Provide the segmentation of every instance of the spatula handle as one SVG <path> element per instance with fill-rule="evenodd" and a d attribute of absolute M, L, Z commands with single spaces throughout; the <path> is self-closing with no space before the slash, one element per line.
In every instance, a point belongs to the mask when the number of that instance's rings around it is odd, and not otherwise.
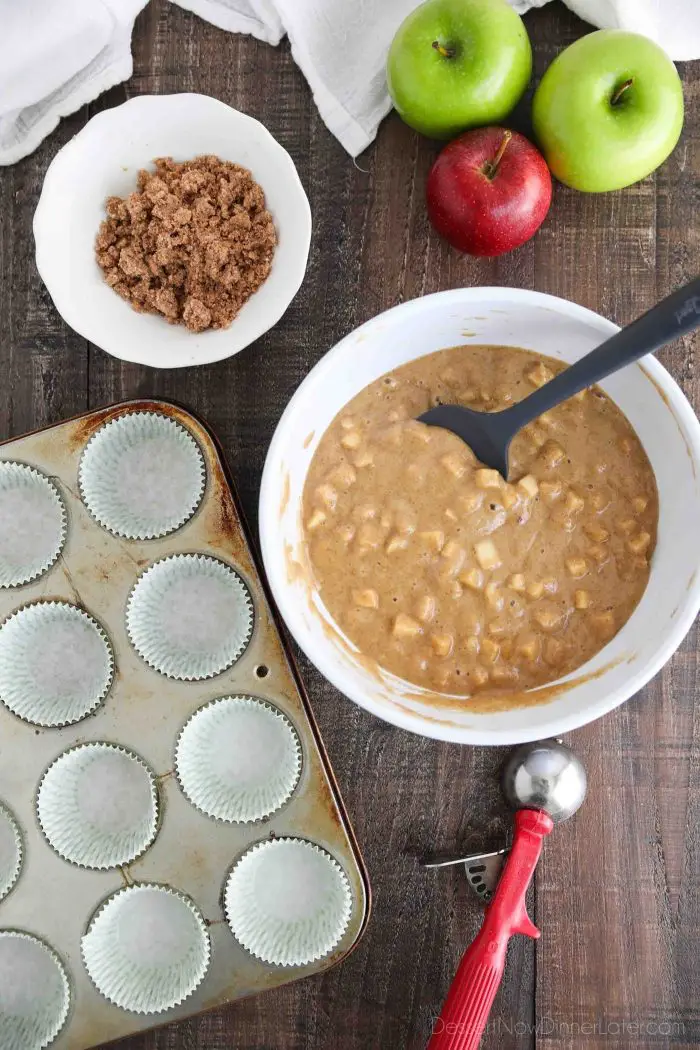
<path fill-rule="evenodd" d="M 700 326 L 700 276 L 674 292 L 647 312 L 560 373 L 529 396 L 501 413 L 516 430 L 530 422 L 544 412 L 616 371 Z"/>
<path fill-rule="evenodd" d="M 485 914 L 481 930 L 463 956 L 428 1045 L 428 1050 L 476 1050 L 486 1026 L 493 1001 L 497 993 L 504 970 L 508 942 L 513 933 L 522 933 L 537 939 L 539 932 L 526 913 L 525 896 L 541 851 L 543 837 L 551 832 L 553 825 L 551 818 L 543 811 L 526 809 L 516 812 L 513 844 L 492 900 Z"/>

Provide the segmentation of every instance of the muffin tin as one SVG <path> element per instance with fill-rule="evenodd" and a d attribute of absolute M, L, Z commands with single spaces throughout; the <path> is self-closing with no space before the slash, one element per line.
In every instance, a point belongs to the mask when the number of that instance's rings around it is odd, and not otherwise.
<path fill-rule="evenodd" d="M 369 884 L 309 706 L 258 576 L 228 475 L 213 437 L 195 417 L 171 403 L 149 400 L 122 403 L 7 443 L 0 447 L 0 733 L 4 744 L 0 775 L 0 974 L 0 1043 L 4 1050 L 84 1050 L 326 969 L 345 956 L 363 932 L 369 909 Z"/>

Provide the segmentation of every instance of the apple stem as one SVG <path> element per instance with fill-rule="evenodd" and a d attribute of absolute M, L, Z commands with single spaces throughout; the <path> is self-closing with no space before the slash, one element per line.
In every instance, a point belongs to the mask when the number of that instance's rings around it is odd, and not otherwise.
<path fill-rule="evenodd" d="M 495 177 L 500 163 L 507 147 L 512 137 L 512 131 L 505 129 L 503 135 L 500 145 L 492 161 L 486 163 L 483 170 L 485 175 L 491 180 Z"/>
<path fill-rule="evenodd" d="M 445 47 L 439 43 L 436 39 L 432 44 L 432 46 L 441 56 L 446 58 L 450 58 L 454 57 L 456 53 L 456 49 L 448 47 Z"/>
<path fill-rule="evenodd" d="M 618 104 L 624 94 L 634 83 L 634 78 L 629 78 L 618 88 L 616 90 L 611 99 L 611 105 L 615 105 Z"/>

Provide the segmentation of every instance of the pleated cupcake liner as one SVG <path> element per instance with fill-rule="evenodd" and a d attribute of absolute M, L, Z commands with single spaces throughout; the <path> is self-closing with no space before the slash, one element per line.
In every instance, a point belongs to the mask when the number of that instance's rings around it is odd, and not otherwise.
<path fill-rule="evenodd" d="M 246 649 L 253 631 L 253 605 L 248 589 L 240 577 L 230 566 L 212 557 L 198 554 L 171 555 L 154 563 L 140 576 L 127 602 L 126 627 L 132 645 L 149 666 L 169 678 L 189 681 L 204 680 L 223 672 L 233 665 Z"/>
<path fill-rule="evenodd" d="M 193 994 L 207 975 L 211 957 L 210 937 L 203 917 L 192 899 L 175 889 L 155 883 L 142 883 L 123 888 L 108 898 L 95 913 L 81 942 L 81 953 L 87 973 L 100 994 L 107 1000 L 123 1010 L 139 1014 L 158 1014 L 178 1006 Z"/>
<path fill-rule="evenodd" d="M 103 528 L 120 537 L 133 540 L 147 540 L 161 538 L 179 529 L 193 516 L 202 500 L 206 481 L 204 457 L 196 441 L 186 428 L 168 416 L 148 411 L 128 413 L 106 423 L 92 436 L 81 457 L 78 478 L 82 500 L 91 515 Z"/>
<path fill-rule="evenodd" d="M 0 589 L 19 587 L 34 581 L 50 570 L 57 560 L 64 546 L 67 532 L 67 515 L 65 505 L 56 484 L 47 476 L 30 466 L 12 461 L 0 461 Z"/>
<path fill-rule="evenodd" d="M 56 758 L 43 775 L 36 795 L 36 810 L 39 826 L 52 849 L 65 860 L 82 868 L 104 870 L 131 863 L 144 854 L 157 838 L 160 814 L 156 775 L 139 756 L 124 747 L 104 742 L 90 742 L 71 747 Z M 94 809 L 93 816 L 85 812 L 88 806 Z M 119 806 L 133 812 L 117 812 Z"/>
<path fill-rule="evenodd" d="M 106 698 L 114 679 L 114 658 L 111 644 L 104 629 L 90 614 L 68 602 L 40 601 L 25 606 L 15 612 L 0 625 L 0 703 L 29 724 L 46 727 L 61 727 L 78 722 L 96 710 Z"/>
<path fill-rule="evenodd" d="M 9 808 L 0 801 L 0 902 L 4 899 L 14 887 L 20 875 L 24 854 L 22 837 L 18 824 Z"/>
<path fill-rule="evenodd" d="M 224 907 L 229 928 L 240 945 L 251 954 L 269 965 L 298 966 L 312 963 L 324 957 L 339 944 L 349 924 L 352 908 L 352 893 L 347 876 L 334 858 L 315 843 L 296 838 L 277 838 L 258 843 L 249 849 L 235 864 L 226 881 L 224 893 Z"/>
<path fill-rule="evenodd" d="M 70 1009 L 71 993 L 67 970 L 56 952 L 46 943 L 33 935 L 17 930 L 0 930 L 0 1047 L 4 1050 L 43 1050 L 51 1045 L 63 1029 Z"/>
<path fill-rule="evenodd" d="M 239 695 L 222 697 L 203 706 L 191 716 L 181 731 L 175 749 L 175 772 L 182 791 L 192 805 L 208 817 L 228 823 L 252 823 L 268 817 L 279 810 L 292 796 L 301 775 L 302 753 L 299 737 L 290 720 L 273 705 L 257 697 Z"/>

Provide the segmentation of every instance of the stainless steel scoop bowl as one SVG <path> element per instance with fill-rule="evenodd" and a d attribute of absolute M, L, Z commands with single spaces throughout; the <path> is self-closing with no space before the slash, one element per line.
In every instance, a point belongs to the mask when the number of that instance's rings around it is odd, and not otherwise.
<path fill-rule="evenodd" d="M 502 771 L 501 784 L 505 798 L 514 809 L 527 808 L 545 810 L 555 823 L 561 823 L 573 815 L 583 803 L 587 789 L 587 777 L 583 765 L 574 753 L 559 741 L 548 740 L 520 745 L 511 753 Z"/>

